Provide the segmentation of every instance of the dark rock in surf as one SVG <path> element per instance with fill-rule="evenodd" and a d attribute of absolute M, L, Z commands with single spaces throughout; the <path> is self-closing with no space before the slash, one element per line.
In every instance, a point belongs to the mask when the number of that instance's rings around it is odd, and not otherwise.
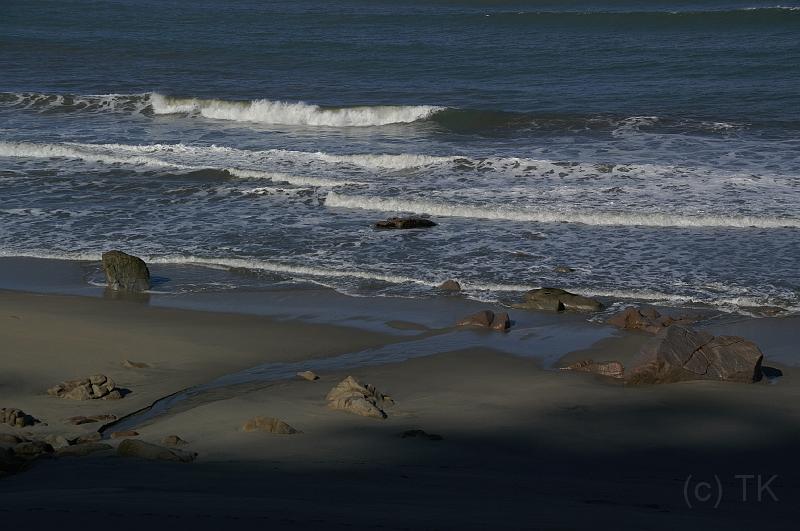
<path fill-rule="evenodd" d="M 505 331 L 510 328 L 511 322 L 508 314 L 504 312 L 496 314 L 490 310 L 485 310 L 469 316 L 457 322 L 455 326 L 463 326 L 487 328 L 498 331 Z"/>
<path fill-rule="evenodd" d="M 449 279 L 439 285 L 438 289 L 442 291 L 455 292 L 459 292 L 462 288 L 459 282 L 453 279 Z"/>
<path fill-rule="evenodd" d="M 603 310 L 603 304 L 594 299 L 574 294 L 558 288 L 543 288 L 531 290 L 524 295 L 524 302 L 513 305 L 514 307 L 524 309 L 554 311 L 562 311 L 567 310 L 571 311 L 592 312 Z"/>
<path fill-rule="evenodd" d="M 117 291 L 128 291 L 128 292 L 149 290 L 150 286 L 150 273 L 144 261 L 139 258 L 117 250 L 113 250 L 102 254 L 102 262 L 106 277 L 108 288 Z"/>
<path fill-rule="evenodd" d="M 700 332 L 684 326 L 676 325 L 665 328 L 649 344 L 644 346 L 639 354 L 634 360 L 626 377 L 627 384 L 657 384 L 696 380 L 711 380 L 752 383 L 761 379 L 763 354 L 755 344 L 741 337 L 727 336 L 713 336 L 706 332 Z"/>
<path fill-rule="evenodd" d="M 403 218 L 397 217 L 393 217 L 384 221 L 380 221 L 375 224 L 375 228 L 385 230 L 428 228 L 436 226 L 437 224 L 429 219 L 416 217 L 407 217 Z"/>

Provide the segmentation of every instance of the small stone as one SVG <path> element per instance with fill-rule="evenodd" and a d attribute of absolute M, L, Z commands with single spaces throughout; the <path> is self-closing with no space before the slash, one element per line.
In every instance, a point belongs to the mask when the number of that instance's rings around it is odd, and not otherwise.
<path fill-rule="evenodd" d="M 122 430 L 124 431 L 113 432 L 110 437 L 115 439 L 119 438 L 138 437 L 139 433 L 133 430 Z"/>
<path fill-rule="evenodd" d="M 312 371 L 301 371 L 303 372 L 298 372 L 296 375 L 301 378 L 310 381 L 314 381 L 320 378 L 319 377 L 318 375 Z"/>
<path fill-rule="evenodd" d="M 284 421 L 271 417 L 258 416 L 247 421 L 242 427 L 242 431 L 247 432 L 262 431 L 277 434 L 295 434 L 299 432 Z"/>

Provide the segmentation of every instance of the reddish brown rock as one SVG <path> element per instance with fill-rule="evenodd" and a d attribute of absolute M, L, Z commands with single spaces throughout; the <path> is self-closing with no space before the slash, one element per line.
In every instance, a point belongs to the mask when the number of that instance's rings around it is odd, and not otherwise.
<path fill-rule="evenodd" d="M 699 332 L 681 325 L 674 325 L 664 329 L 647 345 L 642 350 L 632 364 L 626 376 L 626 381 L 631 384 L 650 384 L 669 383 L 692 380 L 716 380 L 749 383 L 757 381 L 761 378 L 761 364 L 764 356 L 755 344 L 741 337 L 725 336 L 714 336 L 705 332 Z"/>
<path fill-rule="evenodd" d="M 501 331 L 505 331 L 509 329 L 511 325 L 510 318 L 506 312 L 496 314 L 490 310 L 485 310 L 469 316 L 457 322 L 455 326 L 465 326 L 486 328 Z"/>
<path fill-rule="evenodd" d="M 677 317 L 663 316 L 656 310 L 652 308 L 643 308 L 629 307 L 624 310 L 608 318 L 606 322 L 612 325 L 623 329 L 634 330 L 641 330 L 653 334 L 657 334 L 666 327 L 677 324 L 682 325 L 688 325 L 701 319 L 701 316 L 681 316 Z"/>

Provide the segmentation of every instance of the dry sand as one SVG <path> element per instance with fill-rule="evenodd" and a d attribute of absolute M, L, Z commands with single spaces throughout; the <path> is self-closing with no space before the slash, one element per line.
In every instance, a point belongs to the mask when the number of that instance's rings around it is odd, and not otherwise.
<path fill-rule="evenodd" d="M 179 434 L 200 457 L 192 464 L 148 462 L 109 455 L 43 460 L 26 472 L 0 480 L 0 520 L 9 526 L 75 528 L 101 524 L 116 529 L 158 527 L 202 529 L 255 528 L 504 529 L 794 529 L 800 492 L 797 475 L 800 410 L 798 370 L 787 366 L 777 383 L 743 384 L 696 382 L 632 389 L 592 375 L 542 369 L 535 361 L 483 348 L 470 348 L 397 363 L 322 374 L 317 382 L 295 379 L 273 382 L 245 392 L 213 392 L 191 407 L 136 428 L 142 440 L 158 442 L 166 435 Z M 396 341 L 397 337 L 338 327 L 228 314 L 161 309 L 118 301 L 1 292 L 0 297 L 0 407 L 19 407 L 49 423 L 29 430 L 37 434 L 79 431 L 60 422 L 70 415 L 112 412 L 121 415 L 177 390 L 268 361 L 292 361 L 332 355 Z M 324 396 L 333 385 L 350 374 L 392 396 L 396 402 L 383 421 L 327 409 Z M 42 395 L 54 382 L 99 372 L 107 374 L 133 392 L 121 401 L 72 402 Z M 645 338 L 636 334 L 620 334 L 565 358 L 628 359 Z M 240 425 L 257 414 L 280 418 L 302 432 L 294 435 L 243 432 Z M 443 436 L 441 441 L 399 436 L 412 428 Z M 154 364 L 152 369 L 125 369 L 120 364 L 125 358 Z M 777 475 L 758 502 L 757 476 L 764 482 Z M 720 484 L 723 497 L 714 509 Z M 16 431 L 2 424 L 0 432 Z"/>

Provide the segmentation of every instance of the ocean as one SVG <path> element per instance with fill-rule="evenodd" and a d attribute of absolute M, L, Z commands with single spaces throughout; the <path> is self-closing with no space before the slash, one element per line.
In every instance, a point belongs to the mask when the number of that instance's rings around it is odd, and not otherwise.
<path fill-rule="evenodd" d="M 431 297 L 440 282 L 453 277 L 462 283 L 465 296 L 490 302 L 512 299 L 531 287 L 554 286 L 615 301 L 712 307 L 745 314 L 760 306 L 775 306 L 796 314 L 800 307 L 800 3 L 747 1 L 341 1 L 12 1 L 3 2 L 0 20 L 0 255 L 94 261 L 112 247 L 141 256 L 153 264 L 179 264 L 195 271 L 191 278 L 159 278 L 154 290 L 166 294 L 319 285 L 357 296 Z M 439 225 L 427 230 L 375 231 L 373 222 L 398 214 L 429 215 Z M 102 282 L 98 269 L 85 281 Z"/>

